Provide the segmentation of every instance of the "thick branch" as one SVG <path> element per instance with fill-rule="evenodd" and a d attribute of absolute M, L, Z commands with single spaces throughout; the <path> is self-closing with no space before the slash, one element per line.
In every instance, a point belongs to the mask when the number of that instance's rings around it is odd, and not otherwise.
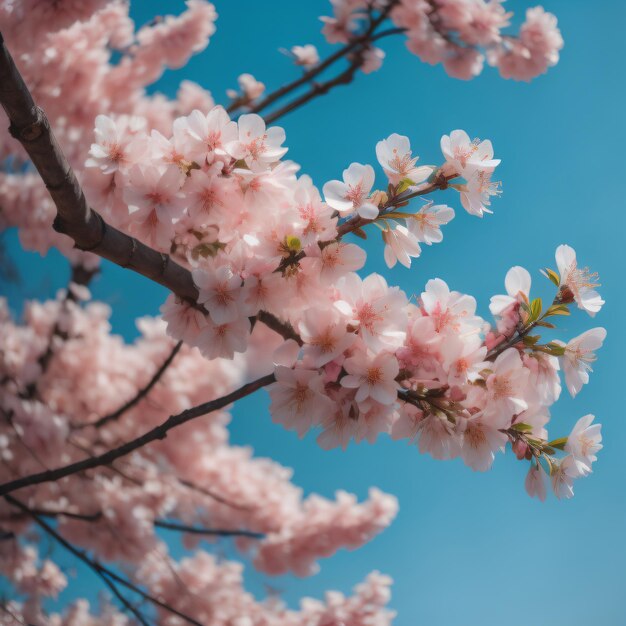
<path fill-rule="evenodd" d="M 10 132 L 24 147 L 46 186 L 56 206 L 57 214 L 54 224 L 55 230 L 71 237 L 78 249 L 90 251 L 123 267 L 127 267 L 166 287 L 181 297 L 195 301 L 198 294 L 189 271 L 171 260 L 169 256 L 156 251 L 107 224 L 99 214 L 88 206 L 84 194 L 51 129 L 45 114 L 34 101 L 0 35 L 0 102 L 10 121 Z"/>
<path fill-rule="evenodd" d="M 0 496 L 8 494 L 18 489 L 43 483 L 56 481 L 76 473 L 109 464 L 152 442 L 164 439 L 170 430 L 198 417 L 223 408 L 263 387 L 272 384 L 275 380 L 274 375 L 270 374 L 253 381 L 222 397 L 186 410 L 176 415 L 171 416 L 163 423 L 140 436 L 102 454 L 84 459 L 59 468 L 45 471 L 16 479 L 0 486 Z"/>
<path fill-rule="evenodd" d="M 29 91 L 4 43 L 0 32 L 0 103 L 9 117 L 11 134 L 18 139 L 28 153 L 52 197 L 57 210 L 54 228 L 72 238 L 77 248 L 90 251 L 122 267 L 130 269 L 166 287 L 184 300 L 196 302 L 198 293 L 190 271 L 176 263 L 167 254 L 158 252 L 106 223 L 98 213 L 88 206 L 82 189 L 54 136 L 44 112 L 36 106 Z M 269 313 L 264 313 L 265 320 L 272 321 L 272 328 L 279 333 L 283 323 Z M 294 329 L 285 328 L 287 338 L 292 337 Z"/>

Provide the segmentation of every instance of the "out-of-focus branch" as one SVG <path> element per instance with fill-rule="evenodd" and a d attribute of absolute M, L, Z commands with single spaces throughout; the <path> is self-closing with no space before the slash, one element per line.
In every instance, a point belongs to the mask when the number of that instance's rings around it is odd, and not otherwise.
<path fill-rule="evenodd" d="M 56 481 L 79 472 L 110 464 L 117 459 L 125 456 L 146 445 L 155 441 L 164 439 L 169 431 L 195 418 L 226 407 L 237 400 L 247 396 L 259 389 L 275 382 L 274 374 L 270 374 L 244 385 L 238 389 L 222 397 L 188 409 L 176 415 L 170 416 L 166 421 L 140 436 L 102 454 L 90 457 L 62 467 L 19 478 L 0 485 L 0 496 L 8 494 L 18 489 L 43 483 Z"/>
<path fill-rule="evenodd" d="M 156 606 L 170 613 L 195 626 L 202 626 L 202 624 L 192 618 L 144 591 L 140 588 L 90 557 L 83 551 L 77 548 L 63 537 L 37 514 L 31 511 L 26 504 L 9 495 L 4 495 L 7 502 L 31 517 L 36 524 L 58 543 L 86 565 L 100 577 L 120 601 L 144 626 L 148 626 L 148 623 L 142 614 L 120 592 L 116 584 L 121 585 Z"/>
<path fill-rule="evenodd" d="M 177 481 L 182 485 L 188 489 L 208 497 L 224 505 L 240 510 L 249 510 L 253 507 L 246 505 L 233 502 L 216 493 L 212 490 L 188 480 L 177 477 Z"/>
<path fill-rule="evenodd" d="M 170 530 L 192 534 L 207 536 L 226 537 L 244 537 L 256 539 L 260 539 L 265 536 L 261 533 L 247 530 L 231 529 L 216 529 L 208 527 L 201 527 L 163 520 L 157 519 L 153 521 L 155 527 Z M 28 517 L 35 516 L 53 518 L 65 518 L 87 522 L 97 522 L 103 519 L 104 515 L 101 511 L 91 514 L 82 514 L 64 510 L 51 510 L 28 507 Z M 3 518 L 12 521 L 18 519 L 27 514 L 23 513 L 21 515 L 16 513 L 15 517 Z"/>
<path fill-rule="evenodd" d="M 41 370 L 38 380 L 46 373 L 54 355 L 54 346 L 56 337 L 64 340 L 68 338 L 62 327 L 60 317 L 70 302 L 75 302 L 77 299 L 71 287 L 71 283 L 82 286 L 87 286 L 98 272 L 98 269 L 90 269 L 80 265 L 73 265 L 71 268 L 70 283 L 67 287 L 65 294 L 60 306 L 59 315 L 52 329 L 46 350 L 42 353 L 38 359 L 38 364 Z M 26 387 L 25 394 L 26 398 L 34 398 L 37 394 L 37 380 Z"/>
<path fill-rule="evenodd" d="M 73 427 L 76 429 L 81 429 L 90 426 L 96 428 L 100 428 L 113 421 L 118 419 L 135 406 L 150 393 L 152 389 L 165 373 L 182 347 L 182 340 L 175 344 L 167 357 L 161 365 L 155 372 L 147 384 L 139 389 L 134 396 L 111 413 L 106 415 L 91 423 L 78 424 Z"/>
<path fill-rule="evenodd" d="M 263 538 L 264 534 L 251 531 L 243 530 L 211 529 L 213 528 L 198 527 L 161 520 L 155 520 L 154 525 L 156 527 L 192 534 L 207 536 L 234 537 L 238 536 L 259 539 Z"/>

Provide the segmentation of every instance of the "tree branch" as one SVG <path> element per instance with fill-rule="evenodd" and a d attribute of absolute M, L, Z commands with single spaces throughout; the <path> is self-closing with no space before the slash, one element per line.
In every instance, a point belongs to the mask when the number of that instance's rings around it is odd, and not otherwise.
<path fill-rule="evenodd" d="M 165 520 L 155 519 L 153 522 L 154 527 L 192 534 L 223 537 L 246 537 L 256 539 L 261 539 L 266 535 L 254 531 L 235 529 L 215 529 L 208 527 L 198 527 Z M 83 514 L 62 510 L 51 510 L 34 508 L 28 507 L 29 517 L 36 516 L 42 517 L 57 518 L 64 517 L 78 521 L 91 522 L 97 522 L 103 519 L 103 514 L 101 511 L 91 514 Z M 22 516 L 15 514 L 15 517 L 6 518 L 2 518 L 2 521 L 14 521 Z"/>
<path fill-rule="evenodd" d="M 303 73 L 300 77 L 268 94 L 250 108 L 250 112 L 258 113 L 280 99 L 308 83 L 312 83 L 314 79 L 338 61 L 352 53 L 360 50 L 361 55 L 369 47 L 372 42 L 380 38 L 396 32 L 401 32 L 402 29 L 393 29 L 375 34 L 376 29 L 386 20 L 390 12 L 399 0 L 391 0 L 375 19 L 371 19 L 367 29 L 360 35 L 356 36 L 350 41 L 320 63 Z M 333 79 L 326 82 L 327 87 L 323 90 L 313 90 L 306 95 L 306 100 L 304 96 L 266 117 L 266 124 L 271 122 L 316 96 L 327 92 L 331 87 L 350 81 Z M 228 109 L 230 113 L 237 108 L 234 102 Z M 351 71 L 353 75 L 358 67 Z"/>
<path fill-rule="evenodd" d="M 384 217 L 385 214 L 391 212 L 396 208 L 416 197 L 424 196 L 437 190 L 445 190 L 448 186 L 449 181 L 459 176 L 455 174 L 447 176 L 438 175 L 431 183 L 424 187 L 415 191 L 408 190 L 394 197 L 390 198 L 380 210 L 379 217 Z M 337 240 L 350 233 L 376 220 L 369 220 L 361 217 L 357 214 L 340 225 L 337 229 Z"/>
<path fill-rule="evenodd" d="M 157 527 L 192 534 L 209 536 L 234 537 L 238 536 L 259 539 L 264 538 L 264 534 L 245 530 L 236 530 L 216 529 L 190 526 L 163 520 L 154 520 L 154 526 Z"/>
<path fill-rule="evenodd" d="M 41 372 L 36 381 L 33 382 L 26 386 L 24 394 L 26 398 L 30 399 L 37 396 L 38 388 L 38 382 L 45 374 L 51 362 L 54 355 L 54 341 L 56 336 L 64 340 L 68 338 L 66 333 L 62 330 L 59 319 L 62 311 L 66 309 L 68 302 L 76 302 L 76 297 L 72 292 L 71 288 L 71 283 L 87 286 L 95 275 L 98 273 L 98 269 L 90 270 L 81 265 L 73 265 L 71 269 L 70 284 L 68 284 L 65 295 L 60 306 L 59 317 L 55 323 L 51 332 L 46 350 L 40 355 L 37 361 L 40 368 Z"/>
<path fill-rule="evenodd" d="M 34 102 L 0 34 L 0 102 L 10 121 L 10 132 L 24 147 L 50 193 L 57 210 L 54 226 L 55 230 L 71 237 L 79 249 L 92 252 L 119 265 L 133 270 L 168 288 L 182 298 L 196 300 L 198 293 L 189 271 L 171 260 L 169 256 L 156 251 L 107 224 L 99 214 L 88 206 L 84 194 L 51 129 L 46 115 Z"/>
<path fill-rule="evenodd" d="M 170 430 L 198 417 L 223 408 L 239 399 L 249 395 L 259 389 L 275 382 L 274 374 L 270 374 L 246 384 L 229 394 L 186 410 L 176 415 L 170 416 L 166 421 L 140 436 L 102 454 L 84 459 L 56 469 L 45 471 L 20 478 L 0 485 L 0 496 L 8 494 L 18 489 L 43 483 L 55 481 L 79 472 L 110 464 L 117 459 L 127 455 L 152 442 L 164 439 Z"/>
<path fill-rule="evenodd" d="M 0 103 L 9 117 L 11 134 L 19 141 L 27 152 L 51 195 L 57 210 L 54 226 L 55 230 L 71 237 L 79 249 L 89 251 L 122 267 L 130 269 L 162 285 L 186 301 L 197 302 L 198 292 L 190 271 L 177 263 L 167 254 L 158 252 L 106 223 L 102 216 L 87 205 L 83 191 L 72 169 L 58 144 L 43 110 L 36 106 L 0 34 Z M 293 332 L 279 319 L 264 311 L 265 320 L 272 320 L 274 330 L 283 329 L 287 338 L 292 338 Z"/>
<path fill-rule="evenodd" d="M 9 495 L 5 495 L 5 500 L 31 517 L 35 523 L 62 546 L 96 573 L 107 585 L 125 607 L 133 613 L 144 626 L 148 626 L 147 622 L 141 614 L 120 592 L 115 583 L 122 585 L 151 603 L 179 617 L 194 626 L 204 626 L 197 621 L 147 593 L 132 583 L 90 557 L 83 551 L 77 548 L 64 538 L 38 515 L 34 513 L 22 502 Z"/>
<path fill-rule="evenodd" d="M 363 56 L 366 48 L 363 48 L 354 55 L 348 67 L 334 78 L 320 83 L 313 82 L 310 90 L 265 117 L 266 124 L 273 123 L 281 117 L 299 107 L 318 96 L 327 94 L 333 87 L 344 84 L 348 84 L 353 80 L 354 76 L 363 63 Z"/>
<path fill-rule="evenodd" d="M 73 427 L 76 429 L 82 429 L 91 426 L 95 428 L 100 428 L 111 422 L 116 420 L 129 410 L 135 406 L 150 393 L 151 390 L 162 377 L 180 350 L 183 342 L 180 341 L 175 344 L 170 353 L 145 386 L 139 389 L 135 395 L 113 412 L 100 418 L 94 422 L 90 423 L 78 424 Z"/>

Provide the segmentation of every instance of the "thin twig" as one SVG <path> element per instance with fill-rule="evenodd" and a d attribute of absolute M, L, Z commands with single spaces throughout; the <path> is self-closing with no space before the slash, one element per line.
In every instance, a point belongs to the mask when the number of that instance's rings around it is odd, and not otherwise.
<path fill-rule="evenodd" d="M 106 576 L 104 571 L 98 563 L 90 559 L 81 551 L 76 549 L 59 535 L 48 525 L 36 515 L 32 515 L 24 504 L 10 496 L 6 496 L 7 501 L 19 508 L 26 514 L 30 516 L 36 523 L 68 550 L 92 569 L 105 584 L 126 610 L 133 614 L 138 621 L 144 626 L 149 626 L 149 624 L 139 610 L 124 596 L 113 582 Z"/>
<path fill-rule="evenodd" d="M 272 123 L 315 98 L 326 94 L 335 87 L 341 85 L 346 85 L 352 82 L 357 71 L 363 66 L 364 60 L 364 55 L 369 46 L 365 45 L 355 51 L 347 68 L 335 77 L 319 83 L 315 82 L 311 82 L 311 89 L 287 104 L 264 117 L 266 124 Z M 385 31 L 376 36 L 369 39 L 368 44 L 381 38 L 404 31 L 404 29 L 398 28 Z"/>
<path fill-rule="evenodd" d="M 152 523 L 155 527 L 192 534 L 223 537 L 245 537 L 257 539 L 263 538 L 265 534 L 247 530 L 231 529 L 215 529 L 208 527 L 204 527 L 190 526 L 185 524 L 157 519 Z M 35 515 L 40 517 L 57 518 L 67 518 L 79 521 L 90 522 L 97 522 L 102 520 L 104 516 L 101 511 L 91 514 L 81 514 L 63 510 L 52 510 L 33 508 L 28 507 L 29 516 Z M 18 513 L 15 517 L 5 518 L 1 518 L 4 520 L 14 521 L 20 518 Z"/>
<path fill-rule="evenodd" d="M 264 538 L 264 534 L 245 530 L 236 530 L 216 529 L 190 526 L 163 520 L 155 520 L 153 525 L 156 527 L 192 534 L 211 536 L 234 537 L 238 536 L 259 539 Z"/>
<path fill-rule="evenodd" d="M 179 483 L 189 489 L 200 493 L 215 500 L 220 503 L 239 510 L 251 510 L 253 507 L 232 502 L 220 495 L 205 487 L 188 480 L 176 477 Z"/>
<path fill-rule="evenodd" d="M 315 78 L 339 60 L 347 56 L 361 46 L 367 46 L 378 37 L 372 37 L 377 27 L 386 20 L 389 13 L 398 0 L 392 0 L 376 19 L 372 20 L 366 31 L 360 35 L 355 37 L 326 59 L 309 70 L 297 79 L 279 88 L 266 96 L 251 107 L 250 112 L 257 113 L 300 87 L 312 82 Z M 277 119 L 270 116 L 265 120 L 269 123 L 273 119 Z M 230 111 L 235 110 L 229 107 Z"/>
<path fill-rule="evenodd" d="M 134 396 L 110 414 L 106 415 L 91 423 L 78 424 L 73 427 L 79 429 L 89 426 L 96 428 L 100 428 L 113 421 L 118 419 L 135 406 L 150 393 L 151 390 L 162 377 L 169 367 L 180 350 L 183 342 L 179 341 L 174 346 L 165 360 L 155 372 L 149 381 L 144 387 L 140 388 Z"/>
<path fill-rule="evenodd" d="M 148 626 L 136 608 L 122 596 L 119 590 L 114 591 L 115 583 L 122 585 L 151 603 L 177 616 L 195 626 L 203 626 L 201 623 L 188 616 L 144 591 L 131 582 L 120 576 L 94 559 L 90 558 L 87 554 L 70 543 L 38 515 L 32 512 L 24 503 L 9 495 L 5 495 L 5 499 L 14 506 L 30 516 L 35 523 L 67 550 L 98 574 L 124 604 L 144 625 Z"/>

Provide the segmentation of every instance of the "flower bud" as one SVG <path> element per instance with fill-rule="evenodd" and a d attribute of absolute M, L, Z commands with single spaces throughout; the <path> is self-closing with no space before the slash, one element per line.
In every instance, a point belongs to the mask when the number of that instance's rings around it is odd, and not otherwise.
<path fill-rule="evenodd" d="M 521 439 L 516 439 L 512 445 L 512 449 L 516 456 L 518 460 L 523 460 L 526 456 L 527 452 L 529 452 L 529 448 L 527 443 Z"/>
<path fill-rule="evenodd" d="M 379 190 L 375 190 L 372 194 L 369 199 L 372 204 L 379 207 L 385 204 L 388 200 L 388 196 L 386 192 Z"/>

